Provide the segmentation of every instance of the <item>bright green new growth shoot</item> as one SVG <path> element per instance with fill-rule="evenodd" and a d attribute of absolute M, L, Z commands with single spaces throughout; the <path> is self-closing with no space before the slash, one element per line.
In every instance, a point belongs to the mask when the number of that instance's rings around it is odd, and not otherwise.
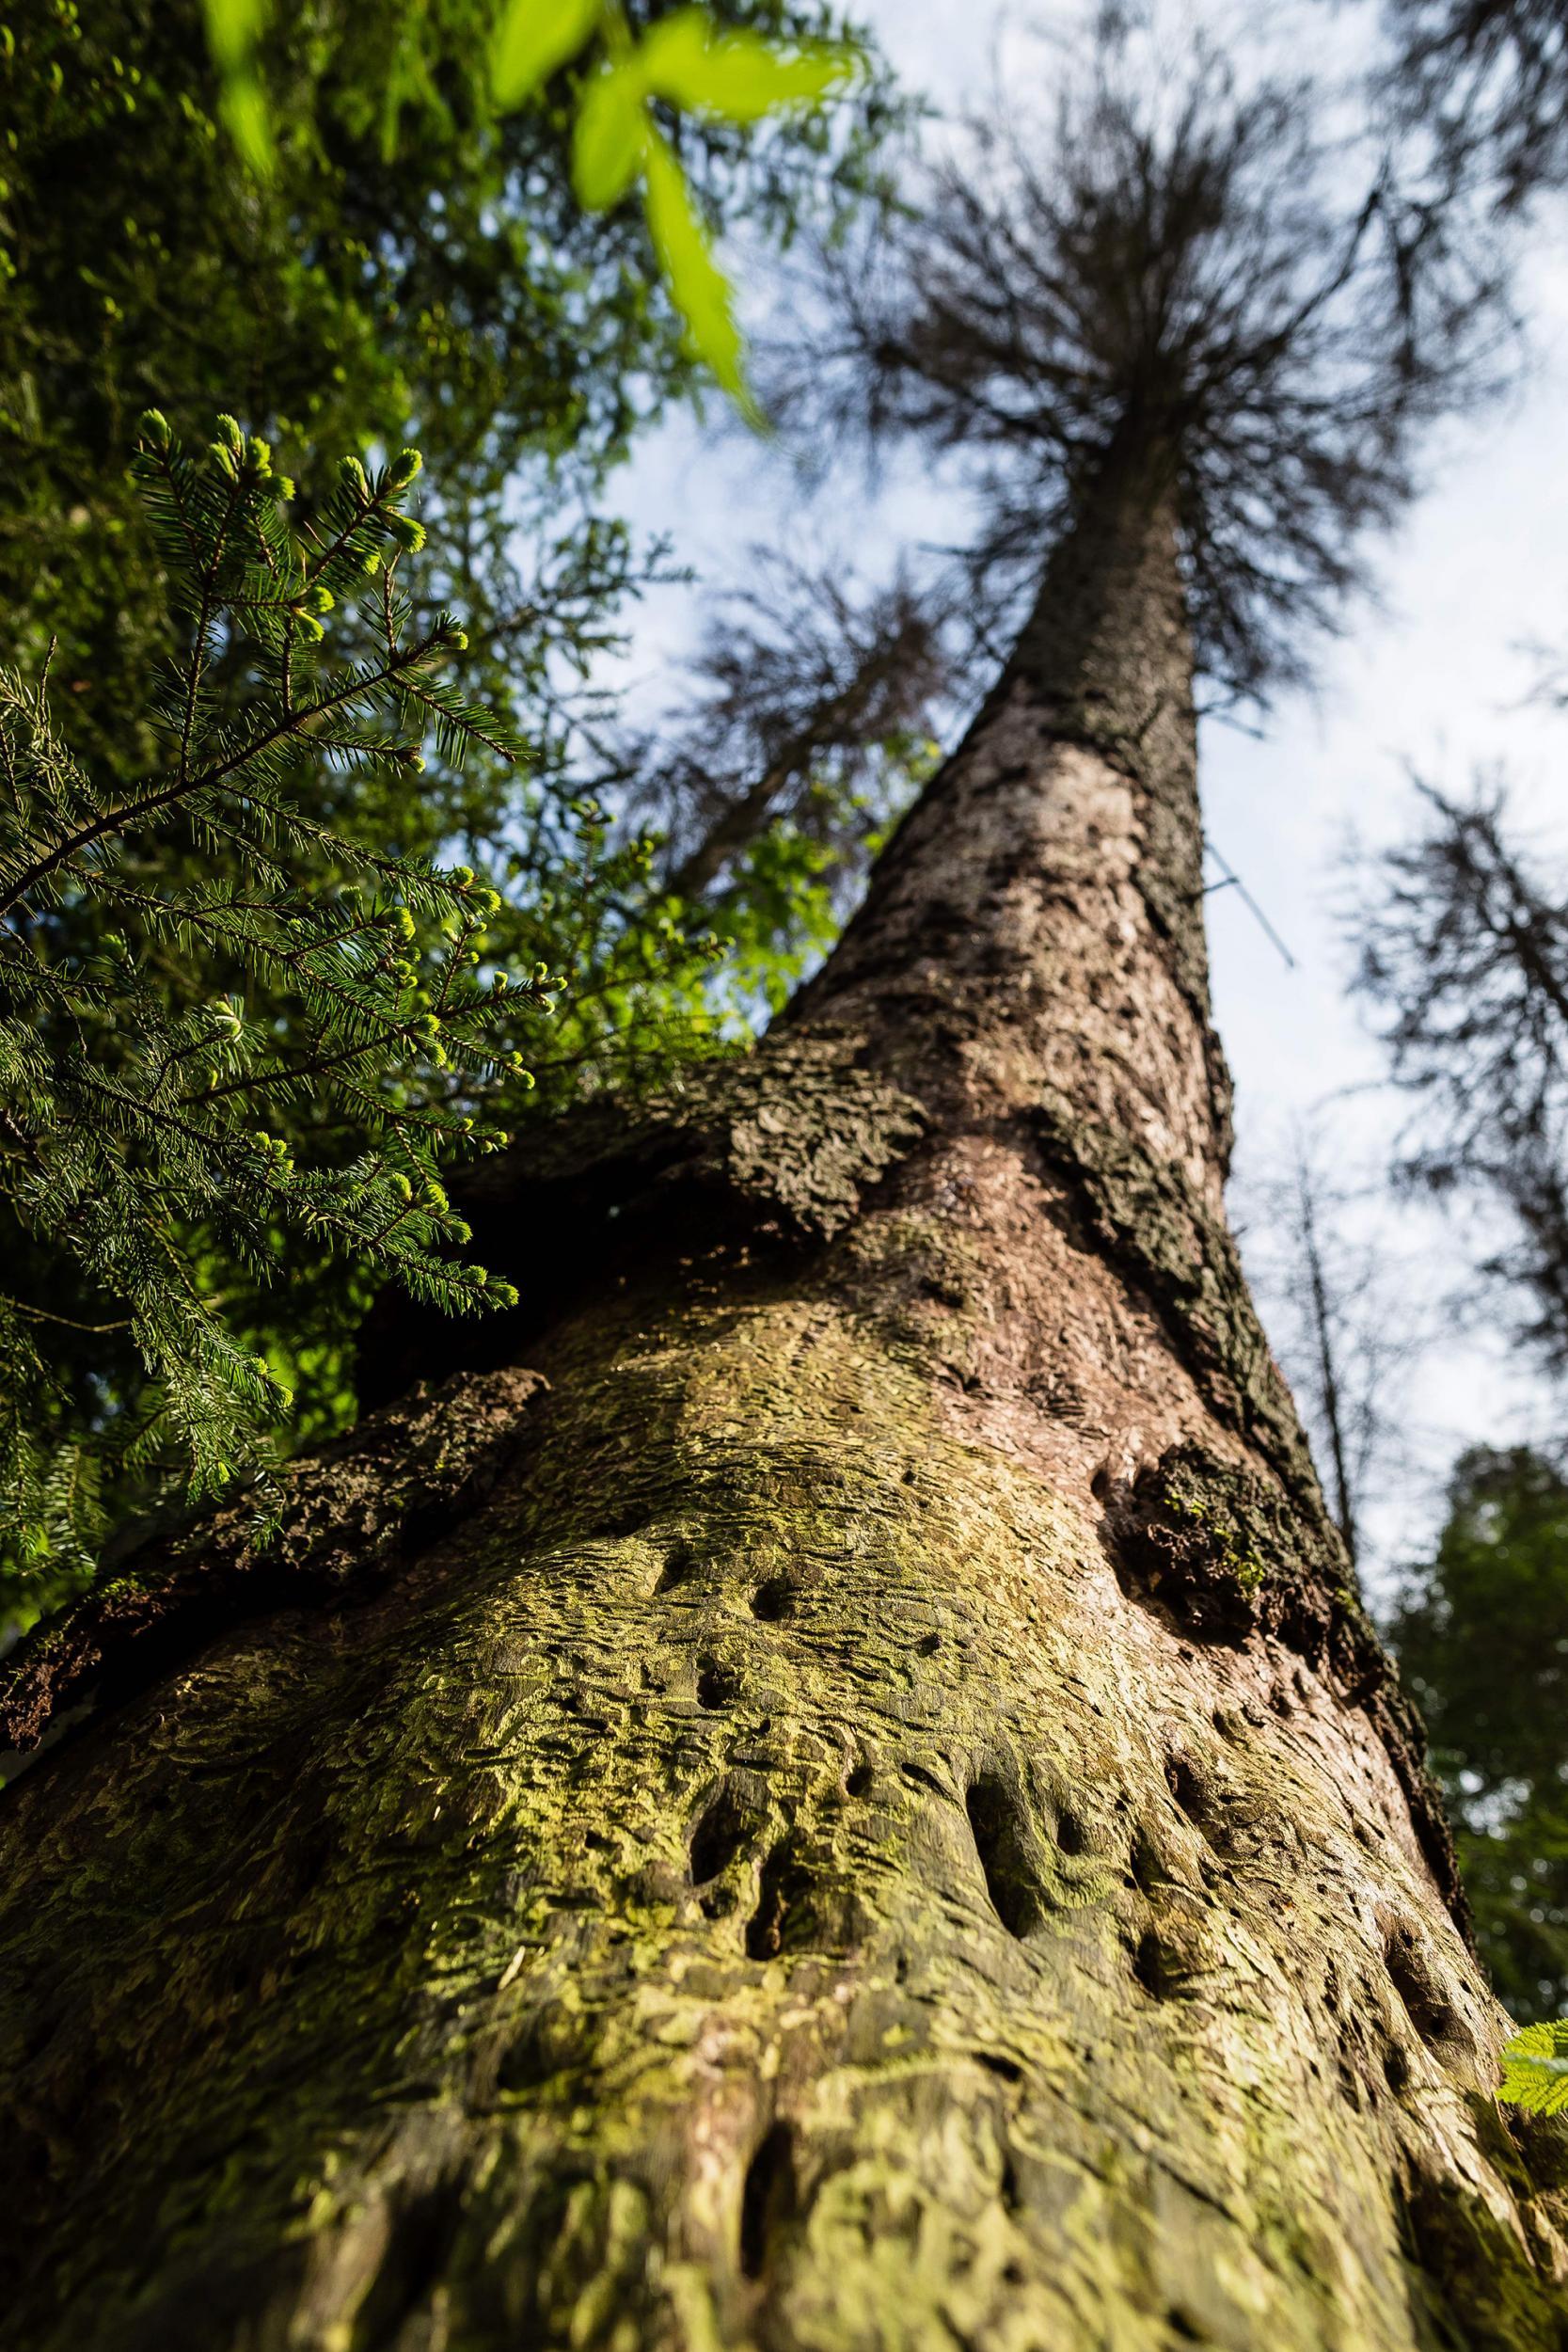
<path fill-rule="evenodd" d="M 505 1142 L 474 1120 L 486 1082 L 504 1068 L 517 1084 L 516 1017 L 546 1012 L 559 979 L 485 952 L 499 898 L 472 874 L 353 839 L 327 821 L 332 780 L 389 774 L 415 790 L 426 743 L 452 766 L 473 751 L 515 760 L 523 748 L 446 675 L 466 639 L 447 614 L 416 632 L 396 575 L 424 532 L 404 508 L 420 461 L 407 450 L 373 477 L 350 457 L 327 503 L 298 530 L 266 447 L 228 418 L 197 461 L 149 411 L 135 464 L 186 626 L 155 703 L 153 755 L 135 784 L 100 784 L 58 732 L 48 682 L 0 672 L 0 1200 L 29 1263 L 0 1296 L 0 1541 L 14 1561 L 80 1565 L 101 1534 L 96 1499 L 109 1479 L 175 1462 L 196 1496 L 261 1471 L 288 1391 L 226 1322 L 214 1269 L 236 1266 L 263 1280 L 289 1248 L 318 1261 L 336 1254 L 455 1313 L 515 1303 L 515 1293 L 452 1254 L 467 1234 L 436 1177 L 439 1161 Z M 134 1410 L 69 1393 L 55 1346 L 84 1327 L 130 1337 L 149 1383 Z M 309 1166 L 278 1135 L 311 1104 Z M 333 655 L 338 632 L 353 633 L 354 654 Z"/>
<path fill-rule="evenodd" d="M 1552 2115 L 1568 2109 L 1568 2022 L 1535 2023 L 1519 2030 L 1502 2050 L 1503 2078 L 1497 2096 L 1534 2114 Z"/>

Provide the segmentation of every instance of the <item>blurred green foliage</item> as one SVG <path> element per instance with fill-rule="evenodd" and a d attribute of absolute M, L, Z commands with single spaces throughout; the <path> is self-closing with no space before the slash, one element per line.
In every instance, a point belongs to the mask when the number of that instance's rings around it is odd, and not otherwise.
<path fill-rule="evenodd" d="M 581 59 L 597 34 L 603 54 L 579 86 L 573 138 L 573 183 L 579 201 L 590 211 L 609 210 L 641 183 L 650 236 L 692 353 L 755 422 L 761 419 L 746 379 L 732 287 L 713 258 L 711 238 L 677 153 L 657 118 L 657 105 L 723 123 L 748 125 L 785 109 L 819 105 L 851 80 L 863 61 L 853 48 L 818 40 L 776 40 L 752 30 L 721 25 L 705 8 L 688 5 L 658 20 L 637 40 L 618 0 L 504 0 L 492 52 L 492 92 L 499 105 L 507 109 L 537 97 L 563 64 Z M 216 6 L 248 8 L 252 0 L 213 0 Z"/>
<path fill-rule="evenodd" d="M 655 23 L 639 40 L 619 0 L 501 0 L 490 42 L 490 96 L 499 115 L 539 99 L 561 70 L 576 62 L 579 72 L 573 141 L 573 185 L 588 211 L 607 211 L 641 182 L 650 236 L 692 353 L 754 420 L 758 415 L 745 382 L 731 286 L 713 260 L 710 234 L 674 151 L 654 115 L 656 103 L 733 124 L 752 124 L 782 109 L 818 104 L 850 80 L 864 61 L 853 46 L 788 33 L 782 40 L 748 28 L 720 25 L 705 8 L 687 6 Z M 257 180 L 271 182 L 277 152 L 261 70 L 262 40 L 270 14 L 266 0 L 205 0 L 210 45 L 219 78 L 219 111 L 240 154 Z"/>
<path fill-rule="evenodd" d="M 1427 1719 L 1433 1766 L 1446 1791 L 1481 1949 L 1503 2004 L 1522 2022 L 1568 2016 L 1568 1482 L 1552 1463 L 1531 1449 L 1477 1449 L 1461 1456 L 1450 1481 L 1448 1515 L 1433 1562 L 1409 1580 L 1389 1629 L 1402 1672 Z"/>

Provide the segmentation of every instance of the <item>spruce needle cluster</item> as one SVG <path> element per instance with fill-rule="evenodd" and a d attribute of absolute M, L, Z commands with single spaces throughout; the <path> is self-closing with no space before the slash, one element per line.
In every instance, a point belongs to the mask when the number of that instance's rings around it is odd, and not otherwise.
<path fill-rule="evenodd" d="M 472 871 L 354 837 L 327 821 L 332 777 L 390 773 L 415 792 L 427 749 L 451 767 L 473 753 L 515 761 L 523 744 L 452 682 L 465 634 L 450 614 L 415 628 L 397 574 L 424 534 L 407 504 L 421 461 L 408 449 L 374 474 L 347 457 L 329 501 L 298 524 L 266 444 L 225 416 L 208 450 L 189 454 L 152 410 L 143 418 L 135 466 L 181 613 L 181 644 L 158 681 L 152 757 L 133 782 L 99 780 L 66 740 L 50 676 L 0 672 L 0 1200 L 17 1279 L 0 1279 L 0 1542 L 15 1565 L 59 1568 L 87 1559 L 103 1534 L 105 1486 L 128 1475 L 152 1486 L 176 1465 L 194 1498 L 264 1473 L 289 1393 L 278 1374 L 225 1318 L 221 1268 L 269 1280 L 286 1262 L 341 1256 L 456 1314 L 515 1304 L 515 1291 L 460 1256 L 468 1235 L 439 1181 L 443 1164 L 507 1141 L 482 1115 L 487 1089 L 529 1083 L 515 1040 L 519 1017 L 547 1014 L 558 981 L 486 951 L 499 896 Z M 61 1352 L 86 1327 L 130 1342 L 147 1375 L 135 1393 L 83 1394 Z"/>

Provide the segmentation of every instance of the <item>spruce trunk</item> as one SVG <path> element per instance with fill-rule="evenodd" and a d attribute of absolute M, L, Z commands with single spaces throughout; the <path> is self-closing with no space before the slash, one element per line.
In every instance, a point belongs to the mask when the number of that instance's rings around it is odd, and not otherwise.
<path fill-rule="evenodd" d="M 8 2344 L 40 2352 L 1405 2352 L 1405 2347 L 1560 2347 L 1566 2340 L 1561 2127 L 1511 2122 L 1490 2097 L 1502 2021 L 1468 1947 L 1449 1849 L 1412 1719 L 1363 1613 L 1224 1227 L 1227 1080 L 1208 1018 L 1190 656 L 1171 501 L 1157 453 L 1120 451 L 1085 492 L 1016 655 L 966 739 L 900 830 L 836 954 L 758 1054 L 532 1170 L 494 1163 L 487 1216 L 540 1304 L 502 1363 L 425 1385 L 295 1478 L 283 1532 L 259 1553 L 236 1519 L 166 1546 L 12 1664 L 3 1716 L 18 1744 L 62 1728 L 0 1805 Z"/>

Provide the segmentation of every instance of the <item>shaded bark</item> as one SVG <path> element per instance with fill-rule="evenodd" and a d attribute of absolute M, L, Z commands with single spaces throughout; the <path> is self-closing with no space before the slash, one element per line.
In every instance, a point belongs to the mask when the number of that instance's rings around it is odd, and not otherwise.
<path fill-rule="evenodd" d="M 1565 2342 L 1562 2132 L 1511 2127 L 1489 2098 L 1501 2021 L 1476 1967 L 1416 1730 L 1366 1622 L 1222 1223 L 1227 1089 L 1207 1014 L 1189 655 L 1167 476 L 1148 452 L 1117 454 L 1085 492 L 1018 655 L 959 750 L 899 832 L 838 952 L 758 1056 L 614 1136 L 592 1122 L 543 1170 L 491 1173 L 485 1215 L 526 1265 L 552 1204 L 560 1279 L 509 1343 L 549 1385 L 474 1372 L 418 1409 L 515 1418 L 518 1451 L 453 1526 L 433 1525 L 356 1607 L 337 1586 L 215 1634 L 43 1755 L 0 1810 L 7 2130 L 0 2167 L 14 2339 L 29 2346 L 404 2352 L 524 2344 L 581 2352 L 1257 2347 L 1560 2346 Z"/>

